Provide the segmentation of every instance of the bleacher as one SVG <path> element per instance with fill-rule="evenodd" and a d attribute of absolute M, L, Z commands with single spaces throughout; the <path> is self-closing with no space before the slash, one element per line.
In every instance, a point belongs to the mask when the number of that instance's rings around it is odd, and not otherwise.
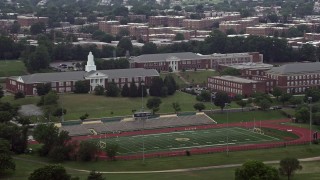
<path fill-rule="evenodd" d="M 144 129 L 153 129 L 164 128 L 184 126 L 198 125 L 211 124 L 216 123 L 210 118 L 204 114 L 197 114 L 199 115 L 193 114 L 195 115 L 172 116 L 160 117 L 142 120 L 126 121 L 120 121 L 116 119 L 110 120 L 111 119 L 105 120 L 99 123 L 95 123 L 63 126 L 59 129 L 68 131 L 71 136 L 87 135 L 91 134 L 90 129 L 95 131 L 99 134 L 110 133 L 121 131 L 123 132 L 141 130 L 144 126 Z"/>

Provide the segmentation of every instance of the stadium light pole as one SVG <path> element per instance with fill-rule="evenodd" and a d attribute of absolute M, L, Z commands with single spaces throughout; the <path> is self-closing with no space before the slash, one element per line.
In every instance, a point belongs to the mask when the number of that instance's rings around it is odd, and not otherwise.
<path fill-rule="evenodd" d="M 140 118 L 142 119 L 143 126 L 142 131 L 143 134 L 142 139 L 142 158 L 144 164 L 145 162 L 145 146 L 144 137 L 145 139 L 144 133 L 144 129 L 145 119 L 144 119 L 145 117 Z M 144 109 L 143 104 L 144 88 L 143 90 L 144 86 L 144 81 L 141 81 L 141 98 L 142 96 L 141 103 L 141 110 L 143 113 Z"/>
<path fill-rule="evenodd" d="M 230 103 L 225 103 L 225 107 L 227 111 L 227 156 L 229 156 L 229 131 L 228 133 L 229 123 L 228 125 L 229 121 L 229 110 L 226 108 L 231 105 L 228 104 Z"/>
<path fill-rule="evenodd" d="M 310 138 L 309 136 L 310 140 L 309 145 L 311 145 L 312 137 L 312 97 L 308 97 L 308 100 L 310 108 L 310 115 L 309 119 L 310 133 Z"/>

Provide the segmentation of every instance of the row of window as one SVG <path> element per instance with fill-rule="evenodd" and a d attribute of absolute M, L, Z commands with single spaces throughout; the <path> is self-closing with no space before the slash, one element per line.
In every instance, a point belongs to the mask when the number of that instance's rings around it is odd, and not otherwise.
<path fill-rule="evenodd" d="M 209 88 L 212 89 L 219 91 L 222 91 L 230 93 L 238 94 L 242 94 L 242 89 L 237 89 L 233 88 L 220 85 L 212 84 L 214 85 L 209 85 Z"/>
<path fill-rule="evenodd" d="M 318 81 L 320 84 L 320 79 L 319 81 L 317 80 L 309 80 L 305 81 L 295 81 L 287 82 L 287 86 L 302 85 L 314 85 L 318 84 Z"/>
<path fill-rule="evenodd" d="M 71 86 L 72 82 L 71 81 L 67 81 L 65 82 L 58 82 L 58 85 L 61 86 Z M 56 87 L 57 82 L 51 82 L 51 87 Z"/>
<path fill-rule="evenodd" d="M 287 80 L 294 80 L 309 79 L 320 78 L 320 74 L 307 74 L 309 75 L 305 75 L 293 76 L 287 76 Z"/>
<path fill-rule="evenodd" d="M 307 87 L 301 87 L 299 88 L 287 88 L 287 93 L 300 93 L 304 92 L 309 88 Z"/>
<path fill-rule="evenodd" d="M 209 79 L 209 83 L 210 82 L 214 84 L 219 84 L 232 87 L 237 88 L 242 88 L 242 84 L 231 82 L 226 81 L 218 79 Z"/>

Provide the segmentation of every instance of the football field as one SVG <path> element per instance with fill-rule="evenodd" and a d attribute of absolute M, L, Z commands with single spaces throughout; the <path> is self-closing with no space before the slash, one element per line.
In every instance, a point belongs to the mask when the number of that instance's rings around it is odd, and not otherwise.
<path fill-rule="evenodd" d="M 223 146 L 227 145 L 227 140 L 229 145 L 252 144 L 257 144 L 267 142 L 275 141 L 279 141 L 279 139 L 274 137 L 269 136 L 262 133 L 256 133 L 250 130 L 244 128 L 236 127 L 230 127 L 228 128 L 218 128 L 201 130 L 191 129 L 183 131 L 164 133 L 142 135 L 128 136 L 122 136 L 111 138 L 105 138 L 104 135 L 101 135 L 100 139 L 91 139 L 94 141 L 101 147 L 108 143 L 115 143 L 119 145 L 119 155 L 136 154 L 142 152 L 143 143 L 144 141 L 145 153 L 181 150 L 195 148 L 216 147 Z"/>

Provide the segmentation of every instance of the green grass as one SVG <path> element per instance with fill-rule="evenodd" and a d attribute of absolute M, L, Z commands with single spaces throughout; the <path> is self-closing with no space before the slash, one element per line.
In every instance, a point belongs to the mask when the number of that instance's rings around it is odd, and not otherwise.
<path fill-rule="evenodd" d="M 227 138 L 226 134 L 228 134 L 229 139 L 228 143 L 229 145 L 258 143 L 274 141 L 279 141 L 280 139 L 269 136 L 264 135 L 255 133 L 246 129 L 237 127 L 232 127 L 230 128 L 224 128 L 201 130 L 197 130 L 166 133 L 151 134 L 145 135 L 129 136 L 125 136 L 116 138 L 112 138 L 104 139 L 102 134 L 101 143 L 108 143 L 119 144 L 120 149 L 119 150 L 120 155 L 142 153 L 142 140 L 144 140 L 145 146 L 145 152 L 147 153 L 163 151 L 180 150 L 193 148 L 216 147 L 227 146 Z M 100 139 L 93 139 L 99 144 Z"/>
<path fill-rule="evenodd" d="M 235 152 L 230 152 L 228 157 L 225 153 L 219 153 L 178 157 L 162 158 L 146 159 L 145 164 L 143 164 L 141 160 L 123 161 L 116 161 L 112 162 L 108 161 L 84 162 L 68 162 L 60 163 L 74 176 L 78 176 L 82 180 L 86 179 L 88 173 L 75 171 L 70 169 L 71 168 L 102 171 L 133 171 L 156 170 L 176 169 L 196 167 L 210 166 L 237 163 L 241 164 L 248 160 L 258 160 L 262 161 L 279 160 L 285 157 L 305 158 L 310 157 L 319 156 L 320 149 L 320 145 L 312 145 L 311 147 L 307 146 L 296 146 L 281 148 L 259 150 Z M 110 179 L 131 179 L 129 180 L 148 179 L 162 180 L 169 179 L 181 179 L 185 180 L 202 179 L 204 180 L 213 178 L 218 179 L 234 179 L 234 168 L 224 168 L 222 169 L 214 169 L 198 171 L 175 173 L 137 174 L 105 174 L 104 176 Z M 27 178 L 34 169 L 44 166 L 34 162 L 27 162 L 20 160 L 15 160 L 17 165 L 15 174 L 5 176 L 4 178 L 15 180 L 27 179 Z M 319 162 L 302 162 L 303 167 L 302 171 L 298 171 L 292 180 L 307 179 L 319 179 L 320 175 Z M 19 155 L 15 157 L 25 158 L 30 161 L 39 161 L 44 163 L 48 163 L 47 159 L 32 155 Z"/>
<path fill-rule="evenodd" d="M 294 126 L 298 127 L 305 128 L 309 129 L 310 127 L 311 126 L 307 123 L 294 123 L 291 122 L 287 123 L 283 123 L 287 125 Z M 312 125 L 312 129 L 316 131 L 320 131 L 320 126 L 318 125 Z"/>
<path fill-rule="evenodd" d="M 23 62 L 18 60 L 6 60 L 8 61 L 1 60 L 0 63 L 0 77 L 16 76 L 23 75 L 27 74 L 27 71 L 25 66 Z"/>
<path fill-rule="evenodd" d="M 291 140 L 299 138 L 299 136 L 297 136 L 297 135 L 290 132 L 277 130 L 278 129 L 265 128 L 261 128 L 263 131 L 265 135 L 269 135 L 277 138 L 286 140 L 290 139 Z"/>
<path fill-rule="evenodd" d="M 184 81 L 183 82 L 179 76 L 178 77 L 176 73 L 169 73 L 165 72 L 167 73 L 160 73 L 160 76 L 163 80 L 166 76 L 170 75 L 173 76 L 173 77 L 176 82 L 176 84 L 180 87 L 178 88 L 183 88 L 187 86 L 187 85 Z"/>
<path fill-rule="evenodd" d="M 117 116 L 132 115 L 132 110 L 141 110 L 141 98 L 133 98 L 113 97 L 97 96 L 90 94 L 67 94 L 60 96 L 59 101 L 63 103 L 63 107 L 67 109 L 67 113 L 65 117 L 66 120 L 79 119 L 79 117 L 87 112 L 90 115 L 89 118 L 97 118 L 104 117 Z M 182 112 L 191 111 L 195 111 L 193 105 L 198 102 L 193 95 L 177 91 L 174 96 L 169 96 L 165 98 L 161 98 L 162 102 L 160 109 L 157 113 L 173 113 L 174 111 L 172 107 L 172 102 L 179 102 Z M 208 103 L 204 103 L 207 109 L 210 109 L 212 107 L 209 102 Z M 144 99 L 144 107 L 146 107 L 147 99 L 152 97 L 148 97 Z M 231 107 L 240 107 L 232 102 Z M 215 105 L 214 108 L 218 108 Z"/>
<path fill-rule="evenodd" d="M 180 72 L 180 75 L 191 84 L 196 85 L 206 86 L 207 78 L 210 76 L 215 76 L 219 74 L 218 72 L 209 70 L 199 70 L 197 71 L 190 71 Z"/>
<path fill-rule="evenodd" d="M 27 97 L 15 100 L 13 95 L 7 95 L 9 96 L 5 96 L 0 100 L 3 102 L 9 102 L 13 104 L 20 105 L 35 104 L 37 104 L 39 102 L 40 98 L 39 96 L 27 96 Z"/>
<path fill-rule="evenodd" d="M 287 118 L 278 110 L 270 110 L 266 111 L 254 111 L 240 112 L 228 113 L 227 115 L 226 111 L 223 113 L 216 113 L 209 116 L 217 122 L 220 123 L 227 123 L 227 116 L 228 114 L 229 123 L 236 122 L 245 122 L 257 120 L 255 121 L 265 120 L 269 120 L 276 119 Z"/>

